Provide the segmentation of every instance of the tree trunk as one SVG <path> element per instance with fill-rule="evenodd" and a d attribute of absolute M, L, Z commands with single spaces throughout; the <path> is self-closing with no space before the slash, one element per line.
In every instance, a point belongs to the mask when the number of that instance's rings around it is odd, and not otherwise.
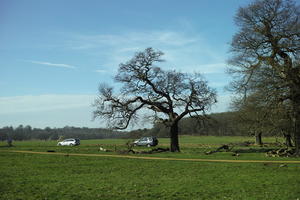
<path fill-rule="evenodd" d="M 171 142 L 170 146 L 171 152 L 180 152 L 179 144 L 178 135 L 179 130 L 178 127 L 178 122 L 176 122 L 172 124 L 170 128 L 170 141 L 171 139 L 170 143 Z"/>
<path fill-rule="evenodd" d="M 287 146 L 288 147 L 293 147 L 292 143 L 292 139 L 291 141 L 292 137 L 290 133 L 286 133 L 286 135 L 284 132 L 285 143 Z"/>
<path fill-rule="evenodd" d="M 9 135 L 7 141 L 9 147 L 12 147 L 12 139 Z"/>
<path fill-rule="evenodd" d="M 300 156 L 300 88 L 299 86 L 300 80 L 296 81 L 294 79 L 293 85 L 291 91 L 292 100 L 293 110 L 293 114 L 292 118 L 293 124 L 294 142 L 295 146 L 295 152 L 296 156 Z"/>
<path fill-rule="evenodd" d="M 260 145 L 260 147 L 263 143 L 262 142 L 262 134 L 263 133 L 259 132 L 255 134 L 256 139 L 255 143 L 256 145 Z"/>
<path fill-rule="evenodd" d="M 300 156 L 300 108 L 300 104 L 297 109 L 295 109 L 293 120 L 294 126 L 294 138 L 295 150 L 295 154 L 298 156 Z"/>

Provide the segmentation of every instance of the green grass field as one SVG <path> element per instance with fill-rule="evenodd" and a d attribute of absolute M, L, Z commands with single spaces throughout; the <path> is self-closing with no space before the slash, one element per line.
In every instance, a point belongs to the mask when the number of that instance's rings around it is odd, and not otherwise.
<path fill-rule="evenodd" d="M 14 147 L 7 148 L 5 142 L 0 142 L 0 199 L 273 199 L 283 200 L 300 199 L 300 164 L 262 163 L 226 163 L 160 160 L 149 160 L 107 157 L 96 157 L 72 156 L 71 153 L 95 154 L 118 154 L 113 152 L 99 152 L 99 146 L 109 149 L 125 149 L 127 140 L 115 139 L 113 140 L 91 140 L 81 141 L 81 146 L 71 147 L 56 147 L 56 141 L 34 141 L 14 142 Z M 234 160 L 264 160 L 269 161 L 278 160 L 285 161 L 289 160 L 294 161 L 300 160 L 299 158 L 272 158 L 266 157 L 262 150 L 275 147 L 270 146 L 262 147 L 233 147 L 237 150 L 243 150 L 239 157 L 233 157 L 231 152 L 222 152 L 209 155 L 203 153 L 208 150 L 215 149 L 221 144 L 226 144 L 232 142 L 241 142 L 254 139 L 241 137 L 204 137 L 182 136 L 180 140 L 182 153 L 165 153 L 146 155 L 134 155 L 141 156 L 175 158 L 227 159 Z M 44 155 L 8 152 L 11 150 L 21 150 L 45 152 L 49 150 L 64 153 L 61 155 Z M 160 147 L 168 146 L 169 139 L 160 139 Z M 263 138 L 268 142 L 275 142 L 275 138 Z M 146 150 L 140 147 L 136 150 Z"/>

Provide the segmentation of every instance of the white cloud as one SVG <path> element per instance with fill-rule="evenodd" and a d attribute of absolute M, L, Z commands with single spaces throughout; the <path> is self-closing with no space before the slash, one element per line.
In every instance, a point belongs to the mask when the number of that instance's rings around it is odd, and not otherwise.
<path fill-rule="evenodd" d="M 47 62 L 39 61 L 27 61 L 35 64 L 37 64 L 44 65 L 54 67 L 58 67 L 71 69 L 75 69 L 76 67 L 71 65 L 65 64 L 60 64 Z"/>
<path fill-rule="evenodd" d="M 98 121 L 92 121 L 92 115 L 93 107 L 91 106 L 96 96 L 92 95 L 58 95 L 53 94 L 49 95 L 24 96 L 4 97 L 0 97 L 0 127 L 7 126 L 17 126 L 21 124 L 26 125 L 30 125 L 33 127 L 43 128 L 47 126 L 54 127 L 63 127 L 67 125 L 71 126 L 100 127 L 105 127 L 105 124 Z"/>
<path fill-rule="evenodd" d="M 122 52 L 128 52 L 126 53 L 130 52 L 133 53 L 138 51 L 141 49 L 138 47 L 124 47 L 126 48 L 122 48 L 117 51 Z"/>
<path fill-rule="evenodd" d="M 95 70 L 95 72 L 100 73 L 107 73 L 107 70 L 97 69 L 99 70 Z"/>
<path fill-rule="evenodd" d="M 3 97 L 0 97 L 0 106 L 1 114 L 14 114 L 28 112 L 36 112 L 49 111 L 62 110 L 82 107 L 86 107 L 90 106 L 93 101 L 95 97 L 94 95 L 43 95 L 31 96 L 26 96 Z"/>
<path fill-rule="evenodd" d="M 152 30 L 154 31 L 127 32 L 125 31 L 119 34 L 101 34 L 89 35 L 69 34 L 67 43 L 65 44 L 65 48 L 82 51 L 84 53 L 91 54 L 100 58 L 102 63 L 100 64 L 110 70 L 116 71 L 120 63 L 123 63 L 129 60 L 133 56 L 135 52 L 142 51 L 149 46 L 162 51 L 166 54 L 162 57 L 168 62 L 162 65 L 163 67 L 181 70 L 184 71 L 188 69 L 191 72 L 199 69 L 202 66 L 210 69 L 204 69 L 205 73 L 214 73 L 217 68 L 219 69 L 224 61 L 223 51 L 222 54 L 219 49 L 212 48 L 207 41 L 198 34 L 190 33 L 190 32 L 166 30 L 162 31 Z M 213 63 L 208 65 L 204 63 Z"/>
<path fill-rule="evenodd" d="M 107 34 L 89 35 L 85 35 L 73 34 L 67 42 L 67 47 L 74 49 L 80 50 L 85 49 L 94 49 L 104 47 L 102 46 L 116 47 L 122 51 L 127 50 L 131 51 L 134 50 L 139 50 L 142 46 L 142 50 L 143 49 L 149 46 L 155 46 L 159 45 L 160 46 L 164 45 L 177 46 L 181 46 L 193 43 L 199 39 L 196 37 L 187 37 L 185 33 L 176 32 L 172 31 L 143 31 L 139 32 L 124 32 L 120 34 Z"/>
<path fill-rule="evenodd" d="M 216 113 L 225 112 L 229 110 L 230 103 L 232 98 L 232 95 L 225 94 L 223 95 L 218 95 L 217 98 L 218 102 L 212 106 L 212 107 L 210 112 L 212 113 Z"/>
<path fill-rule="evenodd" d="M 226 63 L 209 63 L 211 64 L 207 64 L 189 65 L 177 67 L 178 70 L 190 73 L 198 72 L 204 75 L 213 74 L 221 73 L 225 73 L 226 65 Z"/>
<path fill-rule="evenodd" d="M 212 83 L 220 89 L 227 85 L 227 80 L 220 78 L 220 74 L 224 74 L 226 65 L 225 62 L 227 56 L 224 52 L 224 48 L 225 44 L 221 44 L 222 48 L 220 48 L 213 46 L 198 32 L 193 31 L 193 25 L 187 19 L 182 19 L 181 23 L 179 23 L 179 27 L 176 31 L 172 30 L 129 31 L 123 31 L 119 33 L 105 34 L 83 34 L 65 33 L 66 41 L 64 44 L 64 48 L 82 53 L 92 57 L 96 57 L 100 62 L 94 65 L 101 65 L 101 68 L 91 70 L 100 74 L 108 74 L 112 75 L 116 73 L 120 63 L 126 62 L 132 58 L 136 52 L 142 51 L 148 47 L 152 47 L 165 53 L 163 59 L 167 61 L 158 65 L 166 70 L 170 69 L 188 73 L 201 72 L 211 85 Z M 107 77 L 105 81 L 107 82 L 112 77 Z"/>
<path fill-rule="evenodd" d="M 227 65 L 226 63 L 212 63 L 210 64 L 205 64 L 197 66 L 197 67 L 200 71 L 201 73 L 206 74 L 220 73 L 224 73 Z"/>

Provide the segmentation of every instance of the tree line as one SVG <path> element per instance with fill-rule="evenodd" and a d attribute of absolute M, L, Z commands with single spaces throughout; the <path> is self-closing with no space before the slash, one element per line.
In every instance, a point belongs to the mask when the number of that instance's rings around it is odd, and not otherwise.
<path fill-rule="evenodd" d="M 0 129 L 0 140 L 3 141 L 10 139 L 19 141 L 26 140 L 58 140 L 62 138 L 96 139 L 118 138 L 136 139 L 143 136 L 170 137 L 170 133 L 169 130 L 163 123 L 155 122 L 152 128 L 139 129 L 128 131 L 120 131 L 109 129 L 99 128 L 75 127 L 67 126 L 63 128 L 53 128 L 47 127 L 43 129 L 39 128 L 33 128 L 29 125 L 24 126 L 20 125 L 17 127 L 7 126 Z M 199 123 L 198 120 L 191 118 L 185 118 L 180 121 L 179 126 L 179 135 L 194 135 L 233 136 L 239 136 L 248 135 L 247 132 L 236 131 L 235 128 L 236 122 L 233 121 L 233 114 L 229 111 L 224 113 L 210 114 L 206 120 Z"/>
<path fill-rule="evenodd" d="M 249 113 L 238 111 L 231 111 L 233 112 L 214 113 L 208 114 L 204 120 L 200 120 L 188 117 L 181 120 L 179 124 L 179 134 L 182 135 L 205 136 L 252 136 L 256 139 L 255 142 L 259 145 L 263 144 L 263 137 L 283 137 L 287 139 L 288 144 L 292 145 L 291 134 L 286 127 L 289 127 L 290 125 L 288 120 L 285 121 L 279 120 L 276 118 L 265 120 L 261 129 L 256 128 L 257 124 L 257 121 L 251 120 L 250 116 L 249 118 L 240 117 L 243 116 L 252 115 Z M 162 123 L 155 123 L 151 129 L 140 129 L 128 132 L 128 137 L 135 138 L 146 136 L 169 137 L 169 131 L 167 127 Z M 262 134 L 256 134 L 256 132 L 260 132 Z"/>
<path fill-rule="evenodd" d="M 15 140 L 19 141 L 26 140 L 59 140 L 65 138 L 93 139 L 97 139 L 116 138 L 126 137 L 128 133 L 126 132 L 116 131 L 108 129 L 98 128 L 93 128 L 81 127 L 83 128 L 67 126 L 63 128 L 53 128 L 47 127 L 43 129 L 39 128 L 33 128 L 28 125 L 26 126 L 20 125 L 15 128 L 11 126 L 4 127 L 0 129 L 0 141 L 11 140 Z"/>
<path fill-rule="evenodd" d="M 204 120 L 200 120 L 189 117 L 182 119 L 179 124 L 179 135 L 208 136 L 252 136 L 256 138 L 256 143 L 260 146 L 263 142 L 263 137 L 270 136 L 282 137 L 286 138 L 286 142 L 290 147 L 293 144 L 292 139 L 290 121 L 288 117 L 284 121 L 280 113 L 274 118 L 269 117 L 263 120 L 261 120 L 264 116 L 261 112 L 253 116 L 254 111 L 250 109 L 249 111 L 240 111 L 217 113 L 208 114 Z M 25 126 L 21 125 L 17 127 L 6 127 L 0 128 L 0 140 L 5 141 L 9 139 L 18 141 L 27 140 L 60 140 L 66 138 L 93 139 L 124 138 L 122 139 L 136 139 L 145 136 L 154 136 L 162 138 L 166 138 L 170 137 L 169 129 L 161 122 L 156 122 L 151 129 L 139 129 L 128 131 L 119 131 L 110 129 L 98 128 L 76 127 L 67 126 L 63 128 L 53 128 L 47 127 L 43 129 L 39 128 L 33 128 L 29 125 Z M 261 123 L 261 127 L 257 125 L 256 117 L 260 116 Z"/>

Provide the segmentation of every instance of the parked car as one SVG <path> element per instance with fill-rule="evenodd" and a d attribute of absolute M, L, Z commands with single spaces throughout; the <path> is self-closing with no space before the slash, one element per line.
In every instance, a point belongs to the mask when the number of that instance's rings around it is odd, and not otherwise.
<path fill-rule="evenodd" d="M 59 141 L 57 145 L 60 146 L 71 146 L 80 145 L 80 139 L 75 138 L 77 139 L 69 138 L 71 139 L 66 139 L 60 142 Z"/>
<path fill-rule="evenodd" d="M 133 143 L 134 146 L 148 146 L 146 147 L 156 146 L 158 143 L 158 139 L 155 137 L 142 137 L 142 138 L 135 140 Z"/>

